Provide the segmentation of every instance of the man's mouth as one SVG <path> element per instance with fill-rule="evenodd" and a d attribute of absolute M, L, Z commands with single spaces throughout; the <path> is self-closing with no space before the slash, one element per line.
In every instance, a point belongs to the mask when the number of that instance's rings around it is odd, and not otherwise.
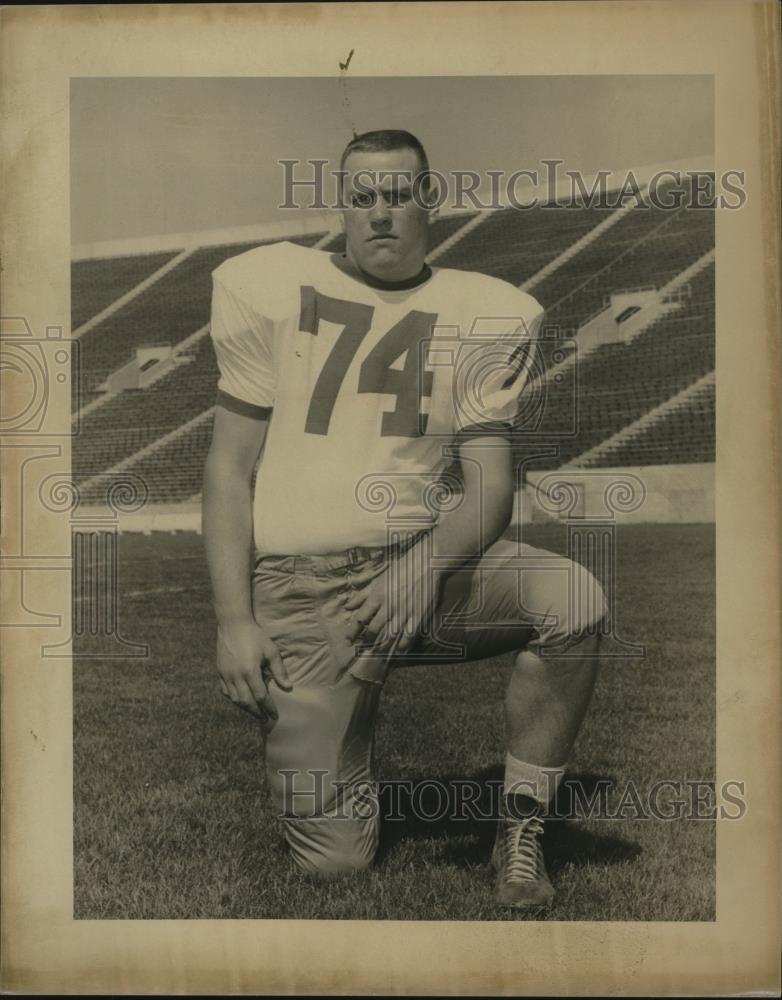
<path fill-rule="evenodd" d="M 370 242 L 380 240 L 395 240 L 399 238 L 392 234 L 378 234 L 373 236 L 369 240 Z"/>

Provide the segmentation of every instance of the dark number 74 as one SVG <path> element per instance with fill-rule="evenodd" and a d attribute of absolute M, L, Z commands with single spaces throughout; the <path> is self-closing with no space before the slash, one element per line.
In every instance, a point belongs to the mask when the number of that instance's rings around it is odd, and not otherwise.
<path fill-rule="evenodd" d="M 417 437 L 425 432 L 426 417 L 419 414 L 422 396 L 431 396 L 433 373 L 422 369 L 423 344 L 428 342 L 438 315 L 412 309 L 383 335 L 364 360 L 359 371 L 358 392 L 388 394 L 396 397 L 395 409 L 382 413 L 381 436 Z M 368 305 L 330 297 L 309 286 L 301 286 L 300 331 L 317 335 L 321 320 L 341 325 L 342 329 L 316 381 L 307 414 L 305 432 L 326 435 L 337 397 L 349 368 L 364 338 L 371 328 L 375 308 Z M 405 353 L 403 368 L 397 370 L 391 366 Z"/>

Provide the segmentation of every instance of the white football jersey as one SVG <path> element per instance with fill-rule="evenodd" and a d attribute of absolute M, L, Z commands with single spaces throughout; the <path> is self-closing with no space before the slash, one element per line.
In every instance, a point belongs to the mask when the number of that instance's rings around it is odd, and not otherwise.
<path fill-rule="evenodd" d="M 523 342 L 536 333 L 544 312 L 536 300 L 506 282 L 475 272 L 426 267 L 416 279 L 392 285 L 359 276 L 341 256 L 284 242 L 257 248 L 226 261 L 213 272 L 211 332 L 220 371 L 218 403 L 249 416 L 271 416 L 256 482 L 254 502 L 254 544 L 260 554 L 324 554 L 358 546 L 383 546 L 399 527 L 424 527 L 438 518 L 436 482 L 453 459 L 453 444 L 466 435 L 506 433 L 513 420 L 526 376 Z"/>

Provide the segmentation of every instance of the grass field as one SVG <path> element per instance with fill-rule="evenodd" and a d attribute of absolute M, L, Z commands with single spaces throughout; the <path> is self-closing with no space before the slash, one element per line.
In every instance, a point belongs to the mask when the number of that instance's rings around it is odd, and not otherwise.
<path fill-rule="evenodd" d="M 83 659 L 74 663 L 74 915 L 94 919 L 302 918 L 507 920 L 524 918 L 493 906 L 488 860 L 495 827 L 489 820 L 388 820 L 376 868 L 323 886 L 292 870 L 264 784 L 261 737 L 253 719 L 227 703 L 219 693 L 212 657 L 215 627 L 200 536 L 122 536 L 120 549 L 121 631 L 127 639 L 149 644 L 149 657 L 136 660 Z M 607 661 L 572 761 L 571 776 L 589 788 L 602 778 L 612 782 L 609 800 L 616 805 L 631 780 L 643 791 L 657 780 L 715 779 L 714 534 L 712 525 L 638 525 L 618 530 L 617 622 L 623 638 L 647 646 L 645 658 Z M 596 819 L 548 823 L 546 853 L 557 896 L 548 920 L 702 921 L 715 919 L 715 823 L 703 820 Z M 502 774 L 501 703 L 511 657 L 476 664 L 402 669 L 389 677 L 379 724 L 377 755 L 380 779 L 500 779 Z M 525 529 L 525 541 L 561 551 L 564 528 L 554 524 Z"/>

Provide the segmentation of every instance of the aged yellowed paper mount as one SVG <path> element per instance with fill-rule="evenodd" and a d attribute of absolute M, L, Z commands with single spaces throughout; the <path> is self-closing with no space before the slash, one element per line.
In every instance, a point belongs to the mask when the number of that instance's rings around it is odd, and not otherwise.
<path fill-rule="evenodd" d="M 2 8 L 2 988 L 10 993 L 215 995 L 779 995 L 779 6 L 759 1 L 31 6 Z M 412 557 L 464 538 L 475 467 L 493 484 L 481 505 L 483 531 L 505 495 L 498 456 L 513 454 L 517 478 L 490 547 L 468 585 L 479 606 L 456 605 L 468 660 L 385 634 L 366 611 L 373 578 L 401 565 L 407 574 L 393 601 L 430 579 Z M 314 805 L 307 815 L 287 782 L 311 764 L 373 779 L 367 786 L 340 785 L 354 813 Z M 229 454 L 249 469 L 260 455 L 252 536 L 251 492 L 233 492 Z M 422 526 L 413 484 L 440 470 L 437 490 L 423 490 L 436 515 Z M 249 574 L 235 570 L 254 546 L 253 625 L 232 610 L 247 601 Z M 445 456 L 458 457 L 465 481 L 443 500 Z M 463 385 L 459 358 L 484 357 Z M 547 632 L 533 594 L 550 597 Z M 465 316 L 483 317 L 464 348 Z"/>

